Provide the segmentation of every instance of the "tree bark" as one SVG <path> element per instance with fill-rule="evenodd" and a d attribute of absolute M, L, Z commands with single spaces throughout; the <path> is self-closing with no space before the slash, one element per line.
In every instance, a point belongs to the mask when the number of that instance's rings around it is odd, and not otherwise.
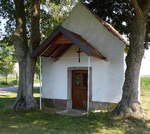
<path fill-rule="evenodd" d="M 31 25 L 31 42 L 30 46 L 32 51 L 36 50 L 35 49 L 40 43 L 41 36 L 40 35 L 40 0 L 32 0 L 32 10 Z M 32 72 L 33 70 L 32 79 L 32 83 L 34 83 L 34 77 L 36 62 L 37 59 L 35 58 L 33 59 L 32 60 Z"/>
<path fill-rule="evenodd" d="M 8 74 L 7 73 L 5 74 L 6 80 L 6 84 L 8 84 Z"/>
<path fill-rule="evenodd" d="M 139 117 L 143 116 L 143 113 L 140 100 L 140 91 L 139 82 L 140 71 L 142 59 L 144 55 L 144 46 L 146 30 L 146 19 L 141 15 L 135 15 L 132 26 L 131 25 L 132 30 L 130 38 L 130 44 L 128 53 L 126 59 L 126 64 L 127 66 L 125 74 L 125 81 L 123 87 L 123 93 L 122 98 L 120 102 L 117 106 L 113 112 L 113 115 L 116 116 L 132 116 Z"/>
<path fill-rule="evenodd" d="M 24 2 L 24 0 L 14 0 L 16 11 L 15 10 L 16 22 L 16 28 L 15 32 L 13 36 L 13 41 L 15 48 L 16 55 L 19 65 L 19 87 L 15 104 L 14 103 L 13 109 L 14 111 L 23 110 L 27 110 L 36 108 L 37 105 L 35 100 L 33 97 L 33 87 L 34 75 L 35 59 L 32 59 L 31 57 L 32 49 L 39 45 L 40 40 L 39 23 L 40 15 L 39 17 L 40 11 L 40 1 L 38 0 L 32 0 L 32 12 L 31 16 L 32 16 L 31 22 L 32 20 L 31 27 L 31 42 L 32 43 L 28 44 L 26 28 L 26 20 L 25 15 L 26 17 Z M 33 35 L 37 37 L 35 37 L 33 39 Z"/>

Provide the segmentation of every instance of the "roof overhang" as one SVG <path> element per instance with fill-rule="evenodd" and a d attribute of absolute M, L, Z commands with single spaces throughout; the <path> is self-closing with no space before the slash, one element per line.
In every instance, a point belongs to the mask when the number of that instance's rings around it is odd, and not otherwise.
<path fill-rule="evenodd" d="M 96 49 L 84 39 L 79 35 L 68 30 L 62 27 L 58 27 L 41 45 L 33 52 L 32 57 L 34 58 L 38 56 L 49 57 L 51 57 L 57 60 L 60 57 L 73 45 L 77 46 L 79 48 L 89 56 L 92 56 L 101 59 L 106 60 L 106 57 L 105 57 Z"/>

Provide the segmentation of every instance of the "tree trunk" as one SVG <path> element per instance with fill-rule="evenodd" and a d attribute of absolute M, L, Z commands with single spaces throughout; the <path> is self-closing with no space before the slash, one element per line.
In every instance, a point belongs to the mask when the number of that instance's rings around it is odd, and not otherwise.
<path fill-rule="evenodd" d="M 40 1 L 38 0 L 32 0 L 32 12 L 31 16 L 32 16 L 31 22 L 32 20 L 31 27 L 31 43 L 29 46 L 28 43 L 26 29 L 26 22 L 25 15 L 26 17 L 25 11 L 24 0 L 14 0 L 16 11 L 15 13 L 16 17 L 16 28 L 15 32 L 13 36 L 13 41 L 15 48 L 16 55 L 19 65 L 19 87 L 16 101 L 13 107 L 14 111 L 23 110 L 27 110 L 36 108 L 36 102 L 34 98 L 33 97 L 33 87 L 34 75 L 35 61 L 36 60 L 31 58 L 32 49 L 39 45 L 40 39 L 39 27 L 39 23 L 40 15 L 39 17 L 40 7 Z M 33 39 L 33 33 L 35 37 Z"/>
<path fill-rule="evenodd" d="M 6 84 L 8 84 L 8 74 L 7 73 L 5 74 L 6 80 Z"/>
<path fill-rule="evenodd" d="M 18 85 L 18 74 L 16 72 L 16 85 Z"/>
<path fill-rule="evenodd" d="M 113 112 L 113 115 L 116 116 L 122 116 L 120 117 L 128 116 L 132 116 L 139 117 L 143 116 L 142 107 L 141 109 L 140 95 L 139 78 L 141 65 L 142 59 L 144 55 L 144 45 L 146 29 L 146 21 L 144 17 L 142 16 L 138 16 L 138 15 L 134 17 L 134 18 L 132 26 L 131 25 L 132 30 L 130 38 L 130 45 L 128 53 L 126 59 L 126 64 L 127 66 L 125 74 L 125 81 L 123 87 L 123 93 L 121 101 L 119 103 Z"/>
<path fill-rule="evenodd" d="M 19 62 L 19 87 L 17 97 L 17 99 L 15 103 L 13 109 L 15 110 L 13 111 L 24 110 L 33 109 L 37 107 L 36 102 L 33 97 L 33 69 L 32 71 L 33 66 L 32 63 L 34 62 L 31 58 L 30 53 L 27 53 L 25 58 L 20 61 Z"/>
<path fill-rule="evenodd" d="M 40 44 L 40 38 L 41 40 L 40 35 L 40 0 L 32 0 L 32 10 L 31 25 L 31 42 L 30 47 L 32 51 L 34 51 L 36 47 Z M 33 69 L 32 80 L 33 80 L 32 83 L 34 83 L 34 77 L 36 62 L 37 59 L 35 58 L 33 59 L 32 60 L 32 71 Z"/>

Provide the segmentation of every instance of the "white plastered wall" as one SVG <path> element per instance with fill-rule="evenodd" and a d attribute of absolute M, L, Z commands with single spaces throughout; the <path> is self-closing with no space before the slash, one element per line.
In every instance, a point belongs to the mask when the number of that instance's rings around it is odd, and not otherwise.
<path fill-rule="evenodd" d="M 72 46 L 60 59 L 54 62 L 53 61 L 51 58 L 42 58 L 42 77 L 43 75 L 42 82 L 42 94 L 44 98 L 59 99 L 67 99 L 67 83 L 68 75 L 67 73 L 68 67 L 86 67 L 88 64 L 88 56 L 84 53 L 82 51 L 80 58 L 81 56 L 81 61 L 79 64 L 78 59 L 78 52 L 77 54 L 78 49 L 76 46 Z"/>
<path fill-rule="evenodd" d="M 105 28 L 83 5 L 79 4 L 73 9 L 68 19 L 62 24 L 63 27 L 80 35 L 85 39 L 93 46 L 101 52 L 107 59 L 107 61 L 101 60 L 93 57 L 91 58 L 92 76 L 92 101 L 101 102 L 117 102 L 120 100 L 122 93 L 122 88 L 124 77 L 124 44 L 116 37 Z M 42 61 L 43 87 L 42 92 L 44 98 L 59 99 L 67 99 L 67 67 L 84 67 L 88 65 L 88 56 L 82 52 L 81 57 L 81 63 L 78 62 L 78 54 L 76 53 L 77 49 L 76 47 L 71 47 L 58 61 L 54 62 L 49 58 L 43 58 Z"/>

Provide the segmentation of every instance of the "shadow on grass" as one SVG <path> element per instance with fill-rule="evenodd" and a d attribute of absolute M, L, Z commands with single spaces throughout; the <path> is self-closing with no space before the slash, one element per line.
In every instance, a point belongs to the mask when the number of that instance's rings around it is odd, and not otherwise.
<path fill-rule="evenodd" d="M 4 134 L 10 133 L 13 134 L 19 133 L 26 134 L 35 134 L 33 133 L 40 134 L 116 134 L 120 133 L 127 134 L 148 134 L 150 133 L 150 129 L 146 126 L 150 121 L 146 121 L 138 120 L 133 118 L 129 118 L 124 120 L 114 120 L 110 119 L 109 113 L 104 112 L 96 113 L 91 113 L 87 116 L 78 117 L 64 116 L 50 113 L 42 111 L 36 111 L 20 112 L 16 113 L 12 112 L 11 107 L 15 100 L 15 98 L 0 98 L 0 132 Z"/>

